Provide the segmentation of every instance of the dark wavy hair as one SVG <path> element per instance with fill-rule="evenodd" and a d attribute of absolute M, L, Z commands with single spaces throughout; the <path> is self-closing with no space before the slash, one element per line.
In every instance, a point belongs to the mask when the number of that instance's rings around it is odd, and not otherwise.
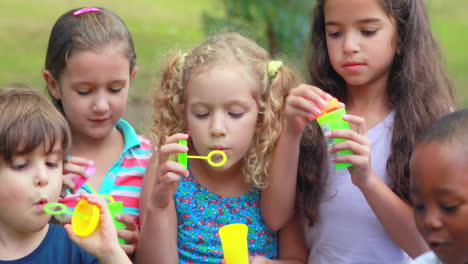
<path fill-rule="evenodd" d="M 386 169 L 394 184 L 393 191 L 404 201 L 409 202 L 408 188 L 409 184 L 409 159 L 417 137 L 434 121 L 451 111 L 454 107 L 454 103 L 451 86 L 443 65 L 443 60 L 440 49 L 431 31 L 429 19 L 423 0 L 378 0 L 387 14 L 395 19 L 399 51 L 395 56 L 388 81 L 387 91 L 395 116 L 391 146 L 391 153 L 387 161 Z M 310 226 L 318 220 L 318 208 L 323 191 L 327 172 L 326 160 L 327 154 L 322 134 L 316 122 L 311 122 L 306 128 L 301 143 L 298 176 L 297 206 L 299 211 L 305 216 Z M 326 0 L 318 0 L 313 11 L 310 38 L 310 53 L 308 61 L 308 70 L 310 83 L 317 86 L 346 103 L 347 99 L 345 82 L 331 66 L 326 45 L 324 5 Z"/>

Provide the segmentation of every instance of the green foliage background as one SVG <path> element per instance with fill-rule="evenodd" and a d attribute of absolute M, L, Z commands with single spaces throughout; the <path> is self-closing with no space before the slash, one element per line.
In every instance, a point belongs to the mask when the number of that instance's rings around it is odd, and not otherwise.
<path fill-rule="evenodd" d="M 296 68 L 303 69 L 305 49 L 303 39 L 307 39 L 310 19 L 308 15 L 315 0 L 191 0 L 131 0 L 93 0 L 3 0 L 0 5 L 2 12 L 0 19 L 0 87 L 22 84 L 44 91 L 44 82 L 41 75 L 49 33 L 56 19 L 63 13 L 72 8 L 87 6 L 101 6 L 109 8 L 121 16 L 126 23 L 133 36 L 138 57 L 139 73 L 133 83 L 131 90 L 127 118 L 138 127 L 149 127 L 149 122 L 151 97 L 154 93 L 154 83 L 158 81 L 158 73 L 169 51 L 176 49 L 188 50 L 204 39 L 206 34 L 218 32 L 226 24 L 227 28 L 240 30 L 274 52 L 283 51 L 279 55 L 290 57 Z M 434 32 L 441 44 L 446 58 L 447 68 L 453 81 L 458 107 L 468 107 L 468 33 L 468 19 L 466 15 L 468 10 L 468 0 L 426 0 Z M 276 45 L 269 45 L 269 31 L 274 33 Z"/>

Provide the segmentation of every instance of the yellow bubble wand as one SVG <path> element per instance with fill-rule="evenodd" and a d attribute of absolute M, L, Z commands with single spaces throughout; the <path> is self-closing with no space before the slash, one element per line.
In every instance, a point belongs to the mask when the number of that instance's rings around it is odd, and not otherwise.
<path fill-rule="evenodd" d="M 73 230 L 75 234 L 79 236 L 84 237 L 88 236 L 93 233 L 97 226 L 99 221 L 100 215 L 100 209 L 95 205 L 88 203 L 86 199 L 81 199 L 78 203 L 73 213 L 69 211 L 65 204 L 59 203 L 49 203 L 45 205 L 43 209 L 46 213 L 51 214 L 67 214 L 72 215 L 71 225 Z M 61 210 L 53 210 L 49 208 L 56 207 L 61 208 Z"/>
<path fill-rule="evenodd" d="M 227 156 L 223 151 L 219 150 L 214 150 L 207 154 L 207 156 L 203 156 L 189 155 L 186 153 L 178 153 L 177 157 L 177 161 L 181 164 L 186 168 L 188 168 L 188 160 L 189 158 L 196 159 L 205 159 L 211 166 L 215 167 L 219 167 L 224 165 L 227 161 Z M 214 155 L 219 155 L 221 156 L 221 160 L 217 162 L 213 161 L 212 159 Z M 187 146 L 187 140 L 179 140 L 178 143 L 182 145 Z"/>

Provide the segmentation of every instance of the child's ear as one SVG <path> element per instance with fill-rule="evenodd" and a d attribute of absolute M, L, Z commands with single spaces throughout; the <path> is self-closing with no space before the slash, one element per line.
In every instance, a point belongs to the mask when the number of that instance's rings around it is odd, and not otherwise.
<path fill-rule="evenodd" d="M 57 84 L 57 81 L 49 70 L 44 70 L 43 73 L 43 77 L 46 83 L 47 87 L 47 88 L 50 93 L 55 99 L 60 100 L 61 98 L 61 93 L 59 88 Z"/>
<path fill-rule="evenodd" d="M 135 66 L 131 74 L 130 79 L 131 80 L 133 80 L 137 74 L 138 72 L 138 68 L 139 67 Z"/>

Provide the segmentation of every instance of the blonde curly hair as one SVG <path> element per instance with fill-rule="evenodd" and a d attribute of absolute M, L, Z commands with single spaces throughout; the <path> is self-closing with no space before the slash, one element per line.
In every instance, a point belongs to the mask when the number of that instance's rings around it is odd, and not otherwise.
<path fill-rule="evenodd" d="M 268 53 L 254 42 L 236 33 L 229 33 L 211 37 L 187 54 L 182 55 L 180 52 L 169 60 L 163 71 L 159 91 L 154 101 L 154 122 L 152 130 L 152 135 L 156 146 L 161 146 L 167 136 L 188 130 L 184 113 L 185 109 L 185 89 L 191 77 L 222 63 L 234 61 L 247 67 L 253 78 L 258 85 L 256 100 L 259 107 L 257 128 L 249 150 L 245 155 L 243 171 L 247 183 L 257 188 L 262 189 L 268 185 L 268 174 L 273 152 L 284 125 L 284 103 L 290 89 L 299 84 L 299 78 L 286 66 L 281 66 L 274 77 L 269 77 L 267 67 L 270 60 Z M 193 145 L 189 139 L 189 147 Z"/>

